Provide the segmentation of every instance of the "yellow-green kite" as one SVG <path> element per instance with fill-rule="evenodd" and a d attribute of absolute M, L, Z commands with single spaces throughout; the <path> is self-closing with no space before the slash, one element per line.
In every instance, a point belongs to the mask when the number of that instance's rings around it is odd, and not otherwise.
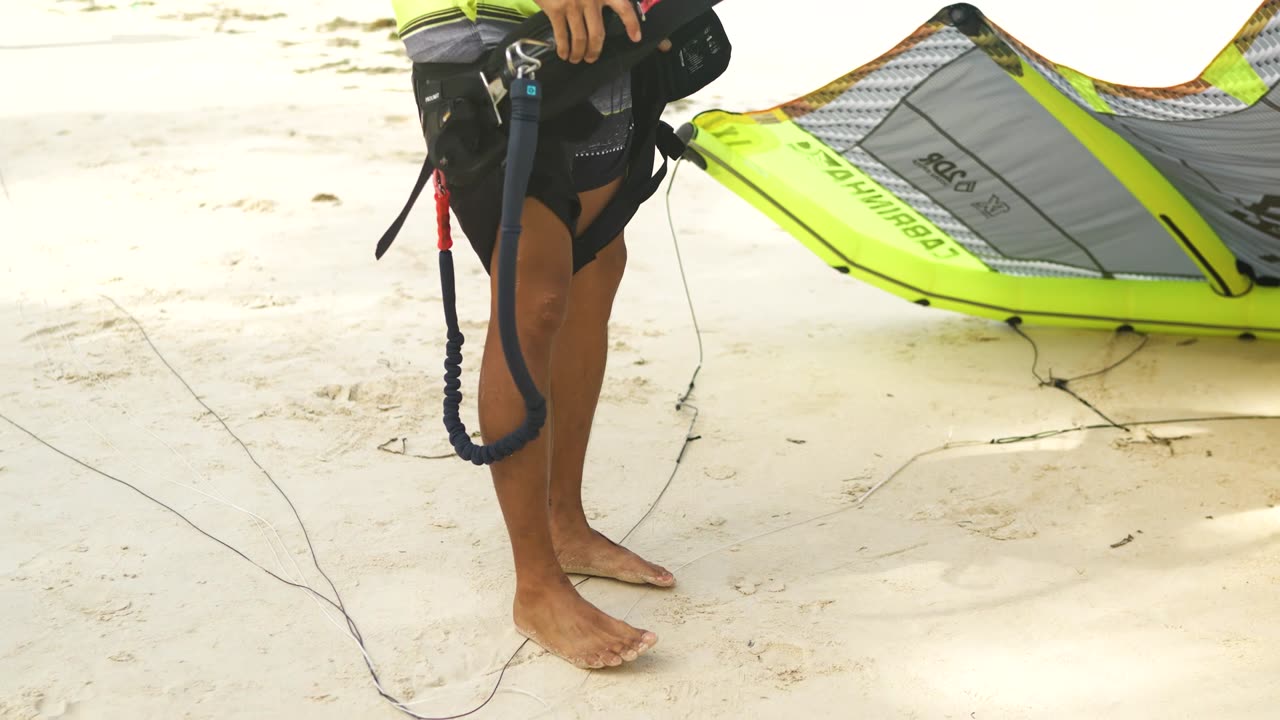
<path fill-rule="evenodd" d="M 1170 88 L 1140 88 L 1107 83 L 1047 60 L 1005 32 L 968 4 L 949 5 L 888 53 L 812 93 L 776 108 L 742 113 L 717 110 L 700 114 L 681 131 L 689 141 L 687 157 L 785 228 L 830 266 L 914 302 L 1000 320 L 1020 318 L 1028 323 L 1195 334 L 1280 337 L 1280 0 L 1268 0 L 1196 80 Z"/>

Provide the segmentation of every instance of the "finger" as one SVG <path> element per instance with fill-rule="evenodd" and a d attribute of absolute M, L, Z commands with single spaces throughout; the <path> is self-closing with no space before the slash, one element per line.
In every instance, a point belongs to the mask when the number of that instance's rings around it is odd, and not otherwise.
<path fill-rule="evenodd" d="M 557 55 L 562 60 L 567 60 L 569 56 L 569 42 L 568 29 L 565 18 L 564 12 L 558 10 L 554 12 L 548 11 L 547 14 L 548 18 L 552 24 Z"/>
<path fill-rule="evenodd" d="M 584 14 L 579 11 L 571 11 L 567 18 L 569 26 L 571 50 L 569 56 L 569 61 L 576 64 L 582 60 L 587 49 L 588 36 L 583 18 Z"/>
<path fill-rule="evenodd" d="M 599 58 L 604 43 L 605 35 L 602 13 L 602 9 L 585 9 L 584 14 L 584 19 L 586 23 L 588 35 L 588 46 L 585 58 L 591 64 Z"/>
<path fill-rule="evenodd" d="M 606 0 L 606 4 L 616 12 L 622 20 L 627 31 L 628 35 L 633 42 L 639 42 L 642 38 L 641 23 L 636 11 L 635 5 L 629 0 Z"/>
<path fill-rule="evenodd" d="M 662 52 L 666 52 L 670 51 L 672 47 L 672 43 L 669 39 L 665 39 L 659 43 L 658 49 Z"/>

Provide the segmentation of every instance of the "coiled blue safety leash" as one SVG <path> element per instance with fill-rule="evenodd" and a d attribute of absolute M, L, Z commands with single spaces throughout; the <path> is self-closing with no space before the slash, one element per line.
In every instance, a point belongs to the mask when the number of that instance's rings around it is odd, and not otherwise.
<path fill-rule="evenodd" d="M 535 60 L 520 66 L 510 88 L 511 110 L 503 196 L 498 265 L 498 319 L 503 350 L 510 373 L 525 402 L 526 416 L 520 427 L 490 445 L 479 445 L 473 442 L 460 416 L 462 398 L 460 378 L 464 337 L 458 326 L 454 269 L 448 225 L 448 196 L 441 173 L 436 173 L 438 221 L 440 225 L 440 262 L 443 303 L 447 327 L 444 422 L 451 443 L 460 457 L 477 465 L 489 465 L 507 458 L 538 437 L 547 417 L 546 401 L 532 378 L 520 348 L 516 324 L 516 273 L 524 200 L 536 153 L 541 105 L 541 86 L 533 75 L 538 65 Z"/>

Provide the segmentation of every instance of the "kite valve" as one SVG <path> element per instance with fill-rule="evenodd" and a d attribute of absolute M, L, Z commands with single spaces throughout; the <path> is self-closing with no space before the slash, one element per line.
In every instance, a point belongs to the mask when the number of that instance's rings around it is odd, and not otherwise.
<path fill-rule="evenodd" d="M 981 12 L 972 5 L 967 3 L 959 3 L 950 6 L 946 12 L 951 25 L 970 37 L 977 35 L 981 30 Z"/>

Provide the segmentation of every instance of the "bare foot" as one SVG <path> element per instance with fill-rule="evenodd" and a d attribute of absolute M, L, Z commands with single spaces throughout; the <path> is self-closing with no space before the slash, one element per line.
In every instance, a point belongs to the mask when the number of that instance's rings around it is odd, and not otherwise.
<path fill-rule="evenodd" d="M 675 585 L 675 577 L 664 568 L 649 562 L 627 549 L 615 543 L 588 526 L 583 530 L 553 533 L 557 557 L 565 573 L 610 578 L 631 583 L 670 587 Z"/>
<path fill-rule="evenodd" d="M 595 669 L 618 666 L 636 659 L 657 643 L 657 636 L 651 632 L 635 628 L 602 612 L 579 595 L 568 579 L 562 576 L 559 582 L 533 590 L 517 589 L 513 612 L 516 628 L 520 633 L 545 649 L 581 669 Z"/>

